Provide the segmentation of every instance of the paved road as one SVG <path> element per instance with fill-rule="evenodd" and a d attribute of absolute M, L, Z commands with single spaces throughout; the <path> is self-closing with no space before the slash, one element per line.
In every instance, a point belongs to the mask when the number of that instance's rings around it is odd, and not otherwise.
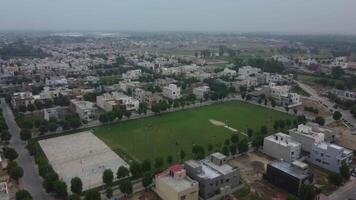
<path fill-rule="evenodd" d="M 326 197 L 322 197 L 321 200 L 356 200 L 356 179 L 354 178 L 352 178 L 352 180 L 348 182 L 348 183 L 341 187 L 336 191 L 334 192 L 330 195 Z"/>
<path fill-rule="evenodd" d="M 19 187 L 28 190 L 31 194 L 34 200 L 50 200 L 55 199 L 46 193 L 42 187 L 42 182 L 41 178 L 38 173 L 37 167 L 35 165 L 34 160 L 30 155 L 25 147 L 26 143 L 21 140 L 19 136 L 20 129 L 16 123 L 12 112 L 8 105 L 5 102 L 3 98 L 1 100 L 1 107 L 3 111 L 3 115 L 9 128 L 9 132 L 11 133 L 12 137 L 10 141 L 10 146 L 14 148 L 20 156 L 16 160 L 19 165 L 23 168 L 24 172 L 24 176 L 20 179 L 19 183 Z"/>
<path fill-rule="evenodd" d="M 328 98 L 320 96 L 313 88 L 303 83 L 299 82 L 296 83 L 300 86 L 300 87 L 311 95 L 311 98 L 321 103 L 329 109 L 340 111 L 342 114 L 342 118 L 349 122 L 350 123 L 356 125 L 356 120 L 352 115 L 349 110 L 338 109 L 334 109 L 333 107 L 335 103 L 330 101 Z"/>

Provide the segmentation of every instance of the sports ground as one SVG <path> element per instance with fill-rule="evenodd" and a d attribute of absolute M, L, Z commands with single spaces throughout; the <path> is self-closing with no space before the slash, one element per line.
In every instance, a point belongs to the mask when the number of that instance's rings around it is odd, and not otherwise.
<path fill-rule="evenodd" d="M 234 129 L 245 132 L 247 128 L 253 129 L 255 133 L 259 131 L 261 126 L 266 125 L 272 133 L 274 120 L 287 119 L 294 119 L 291 115 L 244 102 L 236 101 L 229 102 L 211 105 L 193 109 L 170 113 L 134 120 L 98 127 L 94 129 L 94 134 L 107 144 L 109 147 L 127 161 L 133 159 L 140 161 L 148 158 L 152 163 L 156 157 L 161 157 L 165 160 L 170 154 L 175 162 L 179 160 L 179 153 L 182 149 L 186 154 L 186 159 L 192 158 L 192 154 L 191 150 L 193 145 L 200 145 L 207 149 L 208 144 L 213 145 L 215 151 L 220 150 L 225 140 L 230 138 L 233 131 L 223 126 L 225 124 Z"/>

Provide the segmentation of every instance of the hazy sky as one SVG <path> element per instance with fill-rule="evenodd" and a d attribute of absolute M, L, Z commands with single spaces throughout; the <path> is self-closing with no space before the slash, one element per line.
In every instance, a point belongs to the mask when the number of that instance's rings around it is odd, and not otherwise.
<path fill-rule="evenodd" d="M 64 31 L 85 30 L 159 31 L 229 31 L 248 32 L 261 31 L 301 33 L 351 33 L 356 34 L 356 0 L 0 0 L 0 30 L 60 30 Z"/>

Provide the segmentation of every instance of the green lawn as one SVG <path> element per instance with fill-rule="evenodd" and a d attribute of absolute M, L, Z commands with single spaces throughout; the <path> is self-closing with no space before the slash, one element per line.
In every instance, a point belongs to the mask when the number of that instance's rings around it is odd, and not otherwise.
<path fill-rule="evenodd" d="M 105 85 L 111 85 L 119 83 L 119 80 L 117 75 L 113 75 L 111 76 L 104 76 L 100 77 L 100 84 Z"/>
<path fill-rule="evenodd" d="M 230 126 L 234 128 L 245 132 L 246 128 L 252 128 L 256 133 L 262 125 L 266 125 L 272 133 L 273 121 L 281 119 L 294 118 L 286 114 L 251 104 L 238 101 L 234 101 L 189 110 L 165 114 L 157 116 L 99 127 L 94 129 L 94 133 L 110 147 L 125 159 L 134 158 L 138 160 L 149 159 L 153 161 L 157 156 L 166 159 L 168 155 L 173 156 L 174 160 L 178 162 L 180 150 L 184 150 L 186 154 L 186 159 L 193 157 L 191 151 L 193 143 L 203 146 L 206 150 L 208 144 L 212 144 L 215 150 L 220 150 L 225 140 L 230 138 L 232 132 L 221 126 L 215 126 L 210 123 L 208 119 L 215 119 L 226 123 Z"/>

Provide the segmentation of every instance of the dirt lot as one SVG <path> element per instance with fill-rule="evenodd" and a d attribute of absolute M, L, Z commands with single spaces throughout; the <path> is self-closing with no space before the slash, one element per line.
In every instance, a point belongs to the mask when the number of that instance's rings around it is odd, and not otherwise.
<path fill-rule="evenodd" d="M 157 195 L 152 191 L 148 190 L 149 191 L 145 191 L 134 194 L 132 197 L 128 198 L 128 200 L 160 200 L 159 196 Z"/>
<path fill-rule="evenodd" d="M 239 167 L 241 175 L 245 182 L 251 187 L 251 191 L 256 193 L 263 197 L 263 199 L 271 199 L 276 197 L 285 198 L 287 197 L 287 193 L 281 190 L 264 180 L 262 178 L 264 172 L 267 164 L 273 160 L 261 153 L 257 152 L 252 152 L 244 155 L 234 160 L 230 161 L 231 164 Z"/>
<path fill-rule="evenodd" d="M 329 125 L 329 127 L 331 127 L 335 129 L 337 134 L 336 141 L 336 143 L 342 146 L 353 150 L 356 151 L 356 135 L 351 135 L 350 130 L 344 125 L 340 122 L 335 122 Z"/>
<path fill-rule="evenodd" d="M 297 108 L 299 113 L 303 112 L 306 116 L 312 117 L 314 118 L 316 116 L 321 116 L 325 118 L 331 116 L 332 114 L 321 104 L 317 102 L 306 98 L 302 98 L 301 100 L 302 102 L 302 106 L 300 106 Z M 313 112 L 304 111 L 304 107 L 311 107 L 316 108 L 320 111 L 319 112 L 318 114 L 311 113 Z"/>

